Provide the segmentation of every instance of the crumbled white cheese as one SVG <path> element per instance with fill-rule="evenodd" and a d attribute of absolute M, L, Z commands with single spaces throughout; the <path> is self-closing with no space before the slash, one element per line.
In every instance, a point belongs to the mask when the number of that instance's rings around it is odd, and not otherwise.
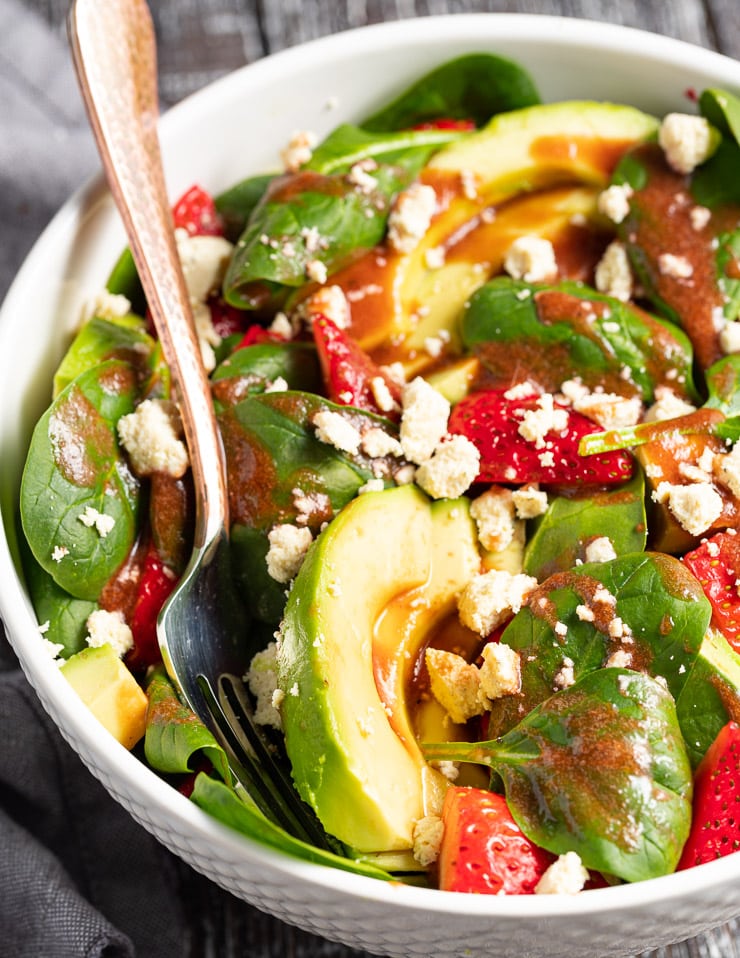
<path fill-rule="evenodd" d="M 361 440 L 361 435 L 356 427 L 340 413 L 329 410 L 321 410 L 313 416 L 312 421 L 316 431 L 316 438 L 322 442 L 333 446 L 340 451 L 355 454 L 359 451 Z"/>
<path fill-rule="evenodd" d="M 719 334 L 719 340 L 720 346 L 724 354 L 727 355 L 740 352 L 740 321 L 727 321 L 723 324 Z"/>
<path fill-rule="evenodd" d="M 661 274 L 672 278 L 681 279 L 689 279 L 693 274 L 693 267 L 690 261 L 685 257 L 667 252 L 663 252 L 658 257 L 658 267 Z"/>
<path fill-rule="evenodd" d="M 461 656 L 449 651 L 428 647 L 425 653 L 425 659 L 429 675 L 432 694 L 449 715 L 452 721 L 458 724 L 464 723 L 470 718 L 483 712 L 486 708 L 480 694 L 480 674 L 476 666 L 465 661 Z"/>
<path fill-rule="evenodd" d="M 306 264 L 306 277 L 320 285 L 325 284 L 328 276 L 328 270 L 326 264 L 318 259 L 311 259 Z"/>
<path fill-rule="evenodd" d="M 436 194 L 433 187 L 416 182 L 397 195 L 388 219 L 388 239 L 391 247 L 401 253 L 409 253 L 416 247 L 427 231 L 436 208 Z"/>
<path fill-rule="evenodd" d="M 445 248 L 441 246 L 436 246 L 425 251 L 424 259 L 426 267 L 431 270 L 439 270 L 444 266 L 446 258 Z"/>
<path fill-rule="evenodd" d="M 421 377 L 416 377 L 412 382 L 404 386 L 402 394 L 402 415 L 400 429 L 400 441 L 406 458 L 417 464 L 429 459 L 433 454 L 437 445 L 446 433 L 450 409 L 449 401 Z"/>
<path fill-rule="evenodd" d="M 373 398 L 379 409 L 383 412 L 390 412 L 398 408 L 387 382 L 383 376 L 373 376 L 370 381 L 370 388 Z"/>
<path fill-rule="evenodd" d="M 413 857 L 424 867 L 428 867 L 438 859 L 445 826 L 441 817 L 434 815 L 428 815 L 416 821 L 413 828 Z"/>
<path fill-rule="evenodd" d="M 64 645 L 59 643 L 55 643 L 46 638 L 42 638 L 42 648 L 52 662 L 58 666 L 63 665 L 65 660 L 59 656 L 64 650 Z"/>
<path fill-rule="evenodd" d="M 514 537 L 517 527 L 512 491 L 504 487 L 494 485 L 471 502 L 470 515 L 475 520 L 479 540 L 485 549 L 491 552 L 497 552 L 506 549 Z"/>
<path fill-rule="evenodd" d="M 624 649 L 618 649 L 609 655 L 605 663 L 605 667 L 610 668 L 630 668 L 632 661 L 632 653 Z"/>
<path fill-rule="evenodd" d="M 112 294 L 107 289 L 103 289 L 98 293 L 93 302 L 88 315 L 108 320 L 114 320 L 122 318 L 130 314 L 132 310 L 131 302 L 123 294 Z"/>
<path fill-rule="evenodd" d="M 605 535 L 594 539 L 586 545 L 585 556 L 586 562 L 605 562 L 610 561 L 616 558 L 616 553 L 611 539 Z"/>
<path fill-rule="evenodd" d="M 711 474 L 697 465 L 693 463 L 685 461 L 681 461 L 678 465 L 678 472 L 680 476 L 690 482 L 711 482 Z"/>
<path fill-rule="evenodd" d="M 188 452 L 180 437 L 180 421 L 174 404 L 164 400 L 144 400 L 133 412 L 120 418 L 117 424 L 117 430 L 120 441 L 129 456 L 134 471 L 141 476 L 147 476 L 157 472 L 164 473 L 174 478 L 181 478 L 189 466 Z"/>
<path fill-rule="evenodd" d="M 86 640 L 89 647 L 99 647 L 105 644 L 109 644 L 117 655 L 122 658 L 133 646 L 133 636 L 130 628 L 126 622 L 123 614 L 120 610 L 112 611 L 98 609 L 91 613 L 86 620 L 88 634 Z"/>
<path fill-rule="evenodd" d="M 369 195 L 377 188 L 378 184 L 377 179 L 371 175 L 371 171 L 377 170 L 377 162 L 371 158 L 367 158 L 353 164 L 347 175 L 348 181 L 357 188 L 362 193 Z"/>
<path fill-rule="evenodd" d="M 518 432 L 524 439 L 535 444 L 536 448 L 540 449 L 545 447 L 545 437 L 552 432 L 561 433 L 568 427 L 568 411 L 562 408 L 555 407 L 552 395 L 548 393 L 539 397 L 536 409 L 527 409 L 522 416 Z"/>
<path fill-rule="evenodd" d="M 564 396 L 571 401 L 573 408 L 578 412 L 595 421 L 605 429 L 616 429 L 637 424 L 642 412 L 642 404 L 639 396 L 627 397 L 614 393 L 608 393 L 601 391 L 590 392 L 578 379 L 564 381 L 560 388 Z"/>
<path fill-rule="evenodd" d="M 208 235 L 190 235 L 186 229 L 176 229 L 175 234 L 177 249 L 192 310 L 197 335 L 200 343 L 204 364 L 209 372 L 216 365 L 212 348 L 220 344 L 221 338 L 213 327 L 210 309 L 206 304 L 209 295 L 220 288 L 233 248 L 232 244 L 223 237 Z"/>
<path fill-rule="evenodd" d="M 683 399 L 667 386 L 657 385 L 654 392 L 655 402 L 647 410 L 644 416 L 644 421 L 649 422 L 668 420 L 696 411 L 696 407 Z"/>
<path fill-rule="evenodd" d="M 437 445 L 431 458 L 424 460 L 416 471 L 416 482 L 428 495 L 435 499 L 448 498 L 456 498 L 462 495 L 476 479 L 480 466 L 480 454 L 477 448 L 466 436 L 454 435 Z"/>
<path fill-rule="evenodd" d="M 629 213 L 630 207 L 629 201 L 634 191 L 628 183 L 613 184 L 600 193 L 597 202 L 598 211 L 616 224 L 622 223 Z"/>
<path fill-rule="evenodd" d="M 736 498 L 740 499 L 740 443 L 735 443 L 729 453 L 722 455 L 715 456 L 713 460 L 713 471 L 719 481 L 729 489 Z"/>
<path fill-rule="evenodd" d="M 689 174 L 710 156 L 713 146 L 713 139 L 710 125 L 704 117 L 670 112 L 663 120 L 659 130 L 658 140 L 668 163 L 675 171 L 684 174 Z"/>
<path fill-rule="evenodd" d="M 487 636 L 511 614 L 519 611 L 529 595 L 537 586 L 537 579 L 521 573 L 513 575 L 508 571 L 491 570 L 474 577 L 463 590 L 458 600 L 458 612 L 462 624 L 483 636 Z"/>
<path fill-rule="evenodd" d="M 480 690 L 488 699 L 493 700 L 519 692 L 521 685 L 521 666 L 519 653 L 504 643 L 496 642 L 489 642 L 484 647 L 482 651 L 483 662 L 480 668 Z"/>
<path fill-rule="evenodd" d="M 372 478 L 358 488 L 358 493 L 359 495 L 372 492 L 379 492 L 383 491 L 385 487 L 383 479 L 379 478 Z"/>
<path fill-rule="evenodd" d="M 572 686 L 575 682 L 574 667 L 574 663 L 571 658 L 567 656 L 563 658 L 561 666 L 553 677 L 554 686 L 559 689 L 564 689 Z M 557 634 L 557 625 L 561 625 L 564 623 L 557 623 L 555 630 Z"/>
<path fill-rule="evenodd" d="M 504 269 L 512 278 L 532 283 L 542 282 L 555 279 L 557 275 L 557 264 L 554 249 L 550 241 L 541 237 L 526 235 L 517 238 L 507 250 L 504 260 Z"/>
<path fill-rule="evenodd" d="M 115 524 L 115 517 L 100 512 L 92 506 L 87 506 L 84 512 L 78 516 L 78 520 L 89 528 L 95 527 L 101 538 L 105 538 L 112 530 Z"/>
<path fill-rule="evenodd" d="M 287 382 L 283 377 L 279 376 L 277 378 L 265 386 L 264 392 L 269 394 L 270 393 L 283 392 L 287 391 L 289 387 Z"/>
<path fill-rule="evenodd" d="M 293 133 L 288 144 L 280 153 L 286 171 L 295 172 L 311 159 L 313 149 L 318 141 L 316 134 L 311 131 L 304 130 Z"/>
<path fill-rule="evenodd" d="M 292 580 L 298 572 L 305 558 L 307 552 L 312 542 L 312 532 L 307 528 L 286 523 L 274 526 L 268 534 L 269 548 L 266 556 L 267 572 L 275 580 L 282 583 L 286 583 Z"/>
<path fill-rule="evenodd" d="M 349 302 L 342 288 L 335 284 L 323 286 L 308 297 L 302 307 L 301 312 L 310 327 L 314 318 L 320 315 L 329 320 L 340 329 L 347 329 L 351 322 L 351 311 Z"/>
<path fill-rule="evenodd" d="M 272 322 L 268 328 L 269 332 L 282 337 L 287 340 L 291 340 L 294 335 L 293 325 L 284 312 L 278 312 L 275 316 Z"/>
<path fill-rule="evenodd" d="M 699 536 L 707 531 L 721 515 L 723 508 L 723 500 L 711 483 L 696 483 L 689 485 L 672 484 L 663 481 L 651 495 L 656 502 L 666 502 L 669 509 L 681 526 L 692 535 Z"/>
<path fill-rule="evenodd" d="M 403 387 L 406 383 L 406 378 L 404 366 L 399 360 L 394 362 L 380 367 L 381 372 L 392 382 L 399 386 Z"/>
<path fill-rule="evenodd" d="M 711 210 L 704 206 L 696 205 L 690 211 L 689 216 L 692 228 L 698 232 L 705 228 L 708 224 L 711 218 Z"/>
<path fill-rule="evenodd" d="M 595 618 L 595 613 L 590 607 L 584 604 L 579 604 L 576 608 L 576 615 L 580 621 L 590 622 L 594 622 Z"/>
<path fill-rule="evenodd" d="M 255 698 L 254 720 L 257 724 L 274 727 L 278 730 L 282 729 L 282 721 L 279 709 L 282 700 L 283 694 L 277 685 L 277 644 L 271 641 L 265 649 L 255 654 L 252 659 L 245 678 L 250 691 Z"/>
<path fill-rule="evenodd" d="M 529 381 L 525 380 L 516 384 L 508 389 L 504 393 L 504 398 L 508 400 L 515 401 L 532 397 L 538 395 L 539 391 L 535 385 Z"/>
<path fill-rule="evenodd" d="M 580 893 L 589 878 L 589 873 L 583 865 L 579 855 L 575 852 L 570 851 L 562 855 L 548 867 L 535 887 L 535 894 L 553 894 L 574 895 Z"/>
<path fill-rule="evenodd" d="M 529 484 L 513 491 L 512 494 L 512 500 L 515 507 L 517 518 L 524 520 L 534 518 L 540 516 L 546 512 L 548 505 L 548 498 L 546 492 L 539 489 L 536 484 Z"/>
<path fill-rule="evenodd" d="M 361 448 L 365 455 L 371 458 L 381 458 L 390 455 L 390 456 L 399 457 L 403 454 L 403 450 L 399 441 L 379 427 L 374 427 L 362 434 L 361 444 Z"/>
<path fill-rule="evenodd" d="M 625 246 L 619 240 L 614 240 L 609 244 L 598 263 L 595 270 L 594 280 L 597 290 L 607 295 L 626 302 L 631 298 L 633 290 L 633 280 L 631 267 Z"/>
<path fill-rule="evenodd" d="M 52 550 L 51 557 L 53 561 L 59 563 L 65 556 L 69 555 L 69 549 L 65 546 L 56 545 Z"/>

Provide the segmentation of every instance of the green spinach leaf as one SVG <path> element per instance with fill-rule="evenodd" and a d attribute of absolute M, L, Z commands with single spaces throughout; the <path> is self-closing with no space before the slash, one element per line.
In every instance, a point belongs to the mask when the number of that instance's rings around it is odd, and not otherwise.
<path fill-rule="evenodd" d="M 616 490 L 590 492 L 573 496 L 558 496 L 551 500 L 546 512 L 527 541 L 524 558 L 524 572 L 541 580 L 555 573 L 571 569 L 586 560 L 586 547 L 596 538 L 608 536 L 617 555 L 642 551 L 645 547 L 647 532 L 644 497 L 644 478 L 639 469 L 631 481 Z"/>
<path fill-rule="evenodd" d="M 557 391 L 565 380 L 578 376 L 589 389 L 599 387 L 623 394 L 625 366 L 645 401 L 652 401 L 656 385 L 684 383 L 687 395 L 695 395 L 691 382 L 692 356 L 689 341 L 679 329 L 627 304 L 579 284 L 566 282 L 553 286 L 531 284 L 499 276 L 479 289 L 471 298 L 462 320 L 462 338 L 465 346 L 474 350 L 493 377 L 494 384 L 509 385 L 513 368 L 512 349 L 519 363 L 525 365 L 530 379 L 547 391 Z"/>
<path fill-rule="evenodd" d="M 711 616 L 711 608 L 697 580 L 676 558 L 660 553 L 633 553 L 602 563 L 587 563 L 571 571 L 553 574 L 530 597 L 527 605 L 510 621 L 501 640 L 520 653 L 521 666 L 521 693 L 494 701 L 490 719 L 492 735 L 504 734 L 517 723 L 522 713 L 529 711 L 570 680 L 617 661 L 654 676 L 661 676 L 677 699 L 698 654 Z"/>
<path fill-rule="evenodd" d="M 148 675 L 146 692 L 149 702 L 144 746 L 147 762 L 155 769 L 164 773 L 180 774 L 194 771 L 193 760 L 201 755 L 207 759 L 225 782 L 232 782 L 226 755 L 211 733 L 195 714 L 180 702 L 162 666 L 157 666 Z"/>
<path fill-rule="evenodd" d="M 634 882 L 674 872 L 690 828 L 692 784 L 691 769 L 677 720 L 673 697 L 660 683 L 643 674 L 611 667 L 592 672 L 570 687 L 548 698 L 501 739 L 476 744 L 452 743 L 424 747 L 426 759 L 474 761 L 489 766 L 501 777 L 513 817 L 530 840 L 556 854 L 576 851 L 586 867 Z"/>
<path fill-rule="evenodd" d="M 421 78 L 389 105 L 385 106 L 362 124 L 363 128 L 372 131 L 386 131 L 407 129 L 418 124 L 444 118 L 473 120 L 477 126 L 481 126 L 497 113 L 537 104 L 541 101 L 531 77 L 516 63 L 491 54 L 471 54 L 451 60 Z"/>
<path fill-rule="evenodd" d="M 261 304 L 265 295 L 277 297 L 281 288 L 301 286 L 316 276 L 316 263 L 330 274 L 350 259 L 375 246 L 384 236 L 388 214 L 394 196 L 411 182 L 434 150 L 461 135 L 451 131 L 428 131 L 380 135 L 370 134 L 357 127 L 346 125 L 338 127 L 316 150 L 310 162 L 299 172 L 276 178 L 252 214 L 244 232 L 237 244 L 223 284 L 224 296 L 231 304 L 244 309 L 252 309 Z M 368 168 L 355 175 L 351 170 L 363 160 Z"/>
<path fill-rule="evenodd" d="M 310 343 L 297 342 L 293 343 L 262 343 L 236 350 L 214 370 L 211 377 L 215 398 L 225 406 L 242 399 L 248 394 L 261 393 L 278 379 L 284 379 L 290 389 L 318 393 L 322 388 L 322 376 L 315 347 Z"/>
<path fill-rule="evenodd" d="M 201 773 L 196 779 L 194 790 L 191 797 L 194 803 L 224 824 L 262 845 L 267 845 L 301 860 L 330 866 L 369 877 L 391 880 L 393 876 L 381 869 L 369 864 L 340 856 L 312 846 L 293 837 L 269 820 L 253 805 L 223 783 Z"/>
<path fill-rule="evenodd" d="M 215 206 L 222 219 L 226 236 L 231 242 L 236 242 L 243 231 L 252 213 L 262 199 L 271 182 L 275 178 L 275 174 L 264 174 L 250 177 L 236 184 L 214 198 Z"/>
<path fill-rule="evenodd" d="M 82 374 L 63 390 L 39 421 L 34 431 L 21 483 L 20 506 L 23 529 L 36 560 L 61 588 L 77 598 L 95 602 L 103 587 L 129 554 L 136 535 L 140 485 L 128 468 L 119 448 L 115 425 L 120 417 L 133 411 L 138 389 L 136 370 L 129 364 L 119 360 L 108 360 Z M 104 535 L 81 519 L 89 507 L 113 520 L 113 527 Z"/>

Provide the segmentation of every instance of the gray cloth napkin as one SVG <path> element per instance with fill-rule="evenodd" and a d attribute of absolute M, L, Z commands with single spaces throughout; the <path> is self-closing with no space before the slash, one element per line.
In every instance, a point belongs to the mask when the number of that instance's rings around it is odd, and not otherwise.
<path fill-rule="evenodd" d="M 175 861 L 164 848 L 115 803 L 59 735 L 24 678 L 4 638 L 0 634 L 0 953 L 6 958 L 178 958 L 186 952 Z M 72 71 L 65 36 L 54 35 L 40 19 L 15 0 L 0 0 L 0 223 L 0 299 L 31 245 L 61 203 L 99 165 Z"/>

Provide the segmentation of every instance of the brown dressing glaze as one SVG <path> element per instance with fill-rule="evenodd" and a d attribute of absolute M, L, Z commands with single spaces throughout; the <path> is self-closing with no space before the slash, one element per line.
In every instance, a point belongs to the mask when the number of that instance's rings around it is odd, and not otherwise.
<path fill-rule="evenodd" d="M 539 137 L 533 140 L 530 149 L 530 156 L 535 164 L 547 167 L 562 167 L 570 172 L 585 166 L 607 178 L 611 176 L 617 164 L 626 151 L 633 145 L 632 141 L 601 139 L 591 136 L 584 136 L 555 134 Z"/>
<path fill-rule="evenodd" d="M 696 358 L 701 367 L 706 369 L 723 355 L 719 342 L 719 331 L 714 316 L 722 313 L 723 301 L 717 282 L 716 251 L 713 247 L 713 238 L 723 230 L 736 228 L 740 219 L 740 207 L 728 207 L 713 213 L 708 224 L 698 231 L 692 224 L 691 211 L 695 205 L 689 193 L 689 179 L 671 169 L 665 161 L 662 150 L 654 143 L 637 148 L 634 154 L 647 171 L 647 183 L 633 195 L 631 214 L 628 221 L 628 240 L 641 251 L 649 282 L 663 301 L 676 311 L 682 325 L 693 344 Z M 660 267 L 660 256 L 667 253 L 685 259 L 691 266 L 691 275 L 687 277 L 675 276 L 668 270 Z"/>

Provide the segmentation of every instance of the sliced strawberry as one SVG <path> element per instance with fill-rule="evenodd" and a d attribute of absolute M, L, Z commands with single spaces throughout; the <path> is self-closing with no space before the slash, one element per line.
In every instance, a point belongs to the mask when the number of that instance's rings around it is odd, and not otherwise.
<path fill-rule="evenodd" d="M 151 545 L 146 555 L 130 624 L 134 642 L 134 646 L 127 656 L 126 663 L 133 671 L 142 670 L 161 661 L 161 657 L 156 630 L 157 617 L 162 607 L 176 585 L 177 576 L 161 559 L 155 547 Z"/>
<path fill-rule="evenodd" d="M 631 477 L 634 466 L 630 454 L 622 450 L 589 456 L 579 456 L 578 447 L 582 437 L 602 430 L 596 423 L 564 405 L 552 402 L 551 397 L 531 395 L 522 399 L 508 399 L 502 390 L 489 390 L 469 395 L 456 405 L 450 418 L 448 431 L 466 436 L 478 449 L 482 460 L 477 482 L 520 483 L 536 482 L 566 485 L 622 483 Z M 554 423 L 553 428 L 546 428 L 549 419 Z"/>
<path fill-rule="evenodd" d="M 684 563 L 699 581 L 712 607 L 712 623 L 725 637 L 729 643 L 736 651 L 740 652 L 740 591 L 737 584 L 740 579 L 740 536 L 722 532 L 702 541 L 698 548 L 686 554 L 683 558 Z"/>
<path fill-rule="evenodd" d="M 173 218 L 175 227 L 185 229 L 191 235 L 209 235 L 222 236 L 224 232 L 223 223 L 210 194 L 195 184 L 176 202 L 173 208 Z"/>
<path fill-rule="evenodd" d="M 444 830 L 439 860 L 439 880 L 441 890 L 486 894 L 532 894 L 540 878 L 556 857 L 533 844 L 521 831 L 511 815 L 504 797 L 482 789 L 452 786 L 447 790 L 442 813 Z"/>
<path fill-rule="evenodd" d="M 695 774 L 692 827 L 677 869 L 683 869 L 719 858 L 740 850 L 740 725 L 731 720 L 720 732 L 702 760 Z"/>
<path fill-rule="evenodd" d="M 266 343 L 281 343 L 286 342 L 286 338 L 278 333 L 273 332 L 257 324 L 252 324 L 247 329 L 244 335 L 235 348 L 239 349 L 250 346 Z"/>
<path fill-rule="evenodd" d="M 312 327 L 328 397 L 338 404 L 348 405 L 398 420 L 401 394 L 400 388 L 362 349 L 355 341 L 332 321 L 323 315 L 318 315 L 313 319 Z M 392 402 L 394 408 L 384 408 Z"/>
<path fill-rule="evenodd" d="M 211 319 L 214 329 L 222 338 L 242 332 L 248 320 L 248 314 L 230 305 L 219 295 L 209 297 L 208 304 L 211 314 Z"/>
<path fill-rule="evenodd" d="M 476 126 L 474 121 L 470 119 L 459 119 L 447 117 L 441 117 L 434 120 L 423 122 L 416 124 L 411 128 L 414 130 L 454 130 L 464 132 L 469 132 L 475 130 Z"/>

